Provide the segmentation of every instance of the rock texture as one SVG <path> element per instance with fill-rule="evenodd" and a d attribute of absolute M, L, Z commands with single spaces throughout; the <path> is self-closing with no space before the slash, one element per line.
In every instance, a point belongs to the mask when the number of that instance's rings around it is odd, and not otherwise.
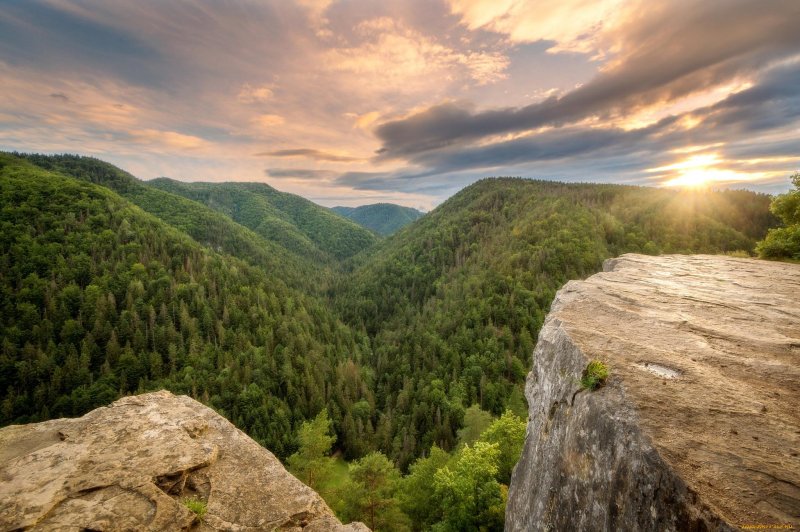
<path fill-rule="evenodd" d="M 530 414 L 524 451 L 512 477 L 506 514 L 506 530 L 737 530 L 762 525 L 800 525 L 800 265 L 715 256 L 624 256 L 606 262 L 604 272 L 564 286 L 557 295 L 538 340 L 526 389 Z M 595 391 L 580 391 L 579 378 L 590 359 L 602 359 L 611 369 L 608 384 Z"/>
<path fill-rule="evenodd" d="M 369 530 L 360 523 L 342 526 L 319 495 L 287 472 L 276 457 L 210 409 L 188 397 L 161 392 L 124 398 L 76 419 L 64 419 L 0 429 L 0 530 L 77 530 L 108 531 L 215 530 L 244 531 L 251 530 L 358 531 Z M 183 503 L 189 497 L 206 503 L 206 513 L 201 519 Z"/>

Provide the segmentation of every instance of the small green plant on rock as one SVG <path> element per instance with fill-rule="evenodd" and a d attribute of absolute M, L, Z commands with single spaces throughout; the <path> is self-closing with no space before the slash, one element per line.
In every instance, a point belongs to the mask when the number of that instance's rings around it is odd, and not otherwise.
<path fill-rule="evenodd" d="M 583 372 L 580 382 L 582 389 L 594 390 L 605 384 L 609 375 L 609 370 L 606 364 L 598 360 L 591 360 Z"/>
<path fill-rule="evenodd" d="M 207 503 L 204 501 L 194 497 L 193 497 L 183 499 L 183 504 L 199 518 L 202 519 L 206 513 L 207 507 Z"/>

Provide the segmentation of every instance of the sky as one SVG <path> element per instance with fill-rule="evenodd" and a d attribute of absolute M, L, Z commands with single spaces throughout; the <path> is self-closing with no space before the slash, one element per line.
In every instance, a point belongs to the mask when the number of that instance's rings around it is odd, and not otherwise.
<path fill-rule="evenodd" d="M 77 153 L 107 160 L 143 179 L 165 176 L 187 181 L 260 181 L 328 206 L 392 202 L 428 210 L 478 178 L 501 176 L 662 186 L 697 186 L 745 188 L 773 193 L 789 189 L 789 175 L 800 168 L 800 0 L 331 0 L 95 0 L 0 0 L 0 149 L 47 153 Z"/>

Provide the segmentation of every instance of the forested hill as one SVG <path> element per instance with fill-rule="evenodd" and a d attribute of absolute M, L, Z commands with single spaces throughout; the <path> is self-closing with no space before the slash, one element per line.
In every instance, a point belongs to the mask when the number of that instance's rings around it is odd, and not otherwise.
<path fill-rule="evenodd" d="M 335 215 L 328 210 L 297 195 L 280 192 L 263 183 L 186 183 L 160 177 L 147 183 L 153 187 L 174 193 L 208 206 L 224 214 L 240 224 L 271 240 L 280 242 L 288 248 L 310 257 L 310 250 L 317 249 L 337 259 L 346 259 L 374 244 L 378 240 L 372 233 L 355 223 Z"/>
<path fill-rule="evenodd" d="M 408 207 L 386 203 L 379 203 L 354 207 L 345 207 L 339 206 L 331 208 L 334 212 L 352 220 L 360 225 L 377 233 L 382 236 L 389 236 L 424 215 L 421 211 Z"/>
<path fill-rule="evenodd" d="M 366 336 L 352 332 L 333 316 L 324 302 L 287 285 L 277 271 L 259 267 L 201 245 L 181 231 L 146 212 L 108 188 L 43 169 L 12 155 L 0 153 L 0 350 L 0 424 L 21 423 L 81 414 L 131 392 L 163 388 L 192 395 L 213 406 L 246 432 L 280 456 L 285 457 L 296 448 L 295 426 L 326 408 L 332 412 L 343 448 L 361 449 L 363 444 L 349 413 L 373 402 L 360 362 L 370 350 Z"/>
<path fill-rule="evenodd" d="M 72 155 L 15 154 L 42 168 L 106 187 L 116 192 L 149 213 L 154 215 L 171 226 L 187 234 L 199 243 L 221 252 L 227 253 L 272 272 L 292 286 L 306 285 L 309 276 L 317 275 L 319 270 L 296 250 L 290 250 L 278 243 L 260 236 L 210 208 L 177 195 L 153 188 L 126 172 L 110 164 L 94 158 Z M 321 252 L 311 250 L 311 256 L 320 256 Z"/>
<path fill-rule="evenodd" d="M 309 277 L 318 278 L 320 265 L 329 266 L 338 260 L 355 254 L 377 241 L 376 237 L 360 226 L 332 215 L 328 210 L 298 196 L 279 192 L 266 185 L 240 184 L 184 184 L 164 178 L 145 182 L 110 164 L 94 158 L 71 155 L 16 154 L 41 167 L 111 188 L 140 207 L 190 235 L 199 242 L 276 272 L 289 281 L 308 283 Z"/>
<path fill-rule="evenodd" d="M 556 290 L 570 279 L 583 278 L 600 270 L 603 259 L 626 252 L 657 253 L 717 253 L 753 250 L 755 243 L 775 221 L 768 209 L 770 196 L 743 191 L 691 192 L 612 185 L 565 184 L 518 179 L 486 179 L 466 188 L 406 230 L 377 246 L 351 276 L 344 278 L 331 294 L 343 318 L 354 327 L 366 330 L 374 345 L 368 363 L 374 369 L 376 410 L 384 413 L 384 430 L 374 443 L 404 466 L 435 443 L 446 449 L 453 447 L 465 406 L 475 403 L 497 415 L 509 407 L 520 412 L 521 388 L 537 335 Z"/>

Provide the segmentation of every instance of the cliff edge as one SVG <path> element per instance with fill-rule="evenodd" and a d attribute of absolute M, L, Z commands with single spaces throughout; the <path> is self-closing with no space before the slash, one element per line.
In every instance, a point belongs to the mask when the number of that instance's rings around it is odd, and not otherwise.
<path fill-rule="evenodd" d="M 276 457 L 209 408 L 188 397 L 164 391 L 123 398 L 76 419 L 60 419 L 34 424 L 0 428 L 0 530 L 215 530 L 242 531 L 249 530 L 360 531 L 369 530 L 360 523 L 342 526 L 320 496 L 286 471 Z M 194 502 L 195 511 L 189 510 L 187 500 Z"/>
<path fill-rule="evenodd" d="M 716 256 L 625 256 L 605 262 L 604 271 L 584 281 L 570 281 L 559 291 L 541 331 L 526 386 L 529 420 L 524 450 L 511 480 L 506 517 L 506 530 L 730 530 L 800 526 L 800 265 Z M 605 361 L 612 373 L 606 385 L 594 391 L 582 390 L 578 380 L 591 359 Z"/>

